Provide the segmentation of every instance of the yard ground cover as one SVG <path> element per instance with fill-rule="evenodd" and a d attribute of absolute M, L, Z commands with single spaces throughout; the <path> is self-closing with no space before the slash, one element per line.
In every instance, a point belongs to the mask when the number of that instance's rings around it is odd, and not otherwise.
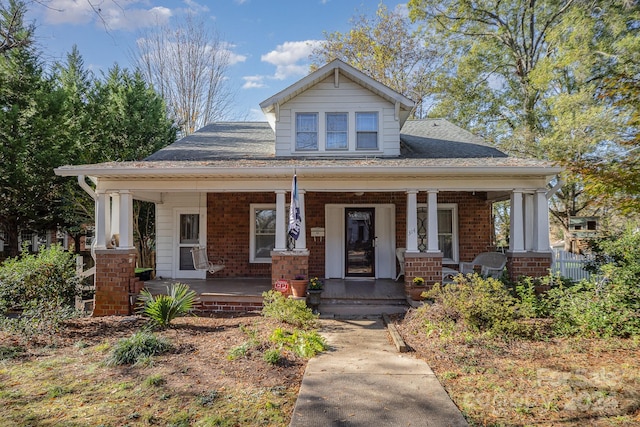
<path fill-rule="evenodd" d="M 145 325 L 145 321 L 139 317 L 84 318 L 69 322 L 55 337 L 47 337 L 39 343 L 26 343 L 11 335 L 0 335 L 0 410 L 3 426 L 120 426 L 131 425 L 194 426 L 226 426 L 247 425 L 284 426 L 288 424 L 298 392 L 306 361 L 286 351 L 275 364 L 264 360 L 265 343 L 269 342 L 268 336 L 282 323 L 256 315 L 246 315 L 237 317 L 212 318 L 188 317 L 176 319 L 174 327 L 155 333 L 169 340 L 173 347 L 171 352 L 153 357 L 150 362 L 139 366 L 105 366 L 104 360 L 119 339 L 129 337 Z M 244 344 L 247 350 L 239 357 L 230 357 L 232 349 Z"/>
<path fill-rule="evenodd" d="M 428 329 L 419 310 L 411 310 L 405 318 L 397 321 L 396 326 L 416 355 L 428 363 L 453 400 L 463 413 L 471 425 L 485 426 L 640 426 L 640 339 L 598 339 L 556 338 L 540 341 L 510 340 L 467 333 L 458 335 L 442 336 Z"/>

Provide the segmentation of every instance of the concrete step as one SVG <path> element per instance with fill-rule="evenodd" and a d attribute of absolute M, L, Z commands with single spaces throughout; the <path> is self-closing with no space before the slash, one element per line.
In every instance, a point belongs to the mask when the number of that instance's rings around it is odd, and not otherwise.
<path fill-rule="evenodd" d="M 356 303 L 348 303 L 343 300 L 339 303 L 332 304 L 328 304 L 323 301 L 320 305 L 318 310 L 321 318 L 345 318 L 352 317 L 375 316 L 379 316 L 383 314 L 400 314 L 405 313 L 409 306 L 406 301 L 402 303 L 370 304 Z"/>

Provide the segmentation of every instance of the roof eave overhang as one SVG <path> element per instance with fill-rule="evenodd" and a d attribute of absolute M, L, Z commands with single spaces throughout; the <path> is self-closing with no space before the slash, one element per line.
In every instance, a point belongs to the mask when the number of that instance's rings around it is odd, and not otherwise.
<path fill-rule="evenodd" d="M 295 172 L 299 178 L 310 177 L 379 177 L 383 178 L 392 177 L 412 177 L 447 176 L 458 177 L 489 176 L 552 177 L 562 172 L 562 168 L 553 166 L 403 166 L 314 166 L 287 165 L 271 167 L 222 167 L 150 168 L 114 167 L 104 168 L 73 166 L 67 166 L 54 169 L 57 176 L 89 176 L 98 178 L 119 180 L 164 178 L 165 179 L 178 179 L 191 177 L 226 178 L 254 178 L 259 179 L 292 176 Z"/>

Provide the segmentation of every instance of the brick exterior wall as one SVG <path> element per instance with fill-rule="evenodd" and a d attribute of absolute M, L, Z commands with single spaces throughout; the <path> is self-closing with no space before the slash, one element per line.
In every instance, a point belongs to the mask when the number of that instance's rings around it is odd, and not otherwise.
<path fill-rule="evenodd" d="M 540 277 L 548 275 L 552 261 L 552 257 L 551 253 L 538 253 L 527 252 L 523 253 L 507 253 L 507 269 L 509 273 L 510 280 L 514 281 L 519 279 L 521 276 Z"/>
<path fill-rule="evenodd" d="M 128 315 L 132 313 L 131 297 L 137 295 L 144 284 L 135 276 L 136 250 L 96 250 L 96 262 L 95 301 L 93 313 L 94 317 L 117 315 Z"/>
<path fill-rule="evenodd" d="M 249 263 L 250 216 L 250 203 L 276 203 L 275 193 L 209 193 L 207 200 L 208 213 L 207 224 L 207 252 L 210 260 L 224 259 L 225 269 L 217 273 L 215 277 L 273 277 L 271 264 Z M 351 193 L 305 192 L 306 240 L 310 254 L 308 258 L 308 276 L 325 277 L 325 239 L 314 240 L 309 234 L 312 227 L 325 227 L 325 204 L 340 204 L 358 206 L 378 204 L 394 204 L 396 221 L 396 247 L 406 247 L 406 192 L 372 192 L 356 197 Z M 471 261 L 478 253 L 493 250 L 492 234 L 491 205 L 485 199 L 487 194 L 479 191 L 474 194 L 467 192 L 440 192 L 438 196 L 438 203 L 456 203 L 458 207 L 459 256 L 461 261 Z M 427 193 L 418 193 L 418 203 L 427 203 Z M 288 193 L 285 200 L 289 200 Z"/>

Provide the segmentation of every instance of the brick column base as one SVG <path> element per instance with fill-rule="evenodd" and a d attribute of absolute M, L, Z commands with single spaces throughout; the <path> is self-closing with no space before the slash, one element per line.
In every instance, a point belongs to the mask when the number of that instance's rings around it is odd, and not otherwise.
<path fill-rule="evenodd" d="M 293 251 L 271 251 L 271 267 L 272 289 L 276 281 L 284 278 L 290 282 L 294 279 L 296 275 L 303 275 L 308 279 L 309 250 L 295 250 Z"/>
<path fill-rule="evenodd" d="M 521 276 L 540 277 L 548 275 L 551 267 L 552 259 L 552 253 L 534 252 L 525 252 L 519 253 L 507 252 L 507 268 L 510 280 L 517 281 Z"/>
<path fill-rule="evenodd" d="M 96 250 L 95 297 L 93 316 L 97 317 L 115 315 L 128 315 L 132 313 L 130 297 L 139 287 L 139 279 L 135 278 L 136 250 L 126 250 L 110 249 L 108 250 Z"/>
<path fill-rule="evenodd" d="M 420 294 L 425 291 L 431 288 L 434 283 L 442 281 L 442 261 L 443 257 L 442 253 L 405 253 L 405 273 L 404 280 L 406 297 L 416 300 L 421 300 Z M 425 286 L 416 287 L 413 283 L 414 277 L 422 277 L 425 281 Z"/>

